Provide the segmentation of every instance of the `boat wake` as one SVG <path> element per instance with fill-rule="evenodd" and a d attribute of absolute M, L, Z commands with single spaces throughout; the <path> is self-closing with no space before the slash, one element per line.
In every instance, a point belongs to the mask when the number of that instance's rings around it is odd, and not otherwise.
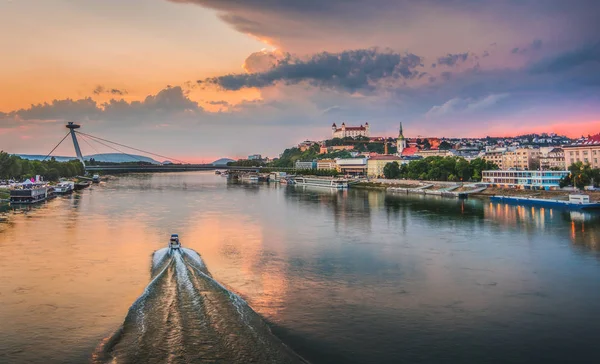
<path fill-rule="evenodd" d="M 302 359 L 273 335 L 264 321 L 246 303 L 243 299 L 228 290 L 212 278 L 201 258 L 195 251 L 184 248 L 171 252 L 166 248 L 155 252 L 152 259 L 151 281 L 142 294 L 132 305 L 121 327 L 99 345 L 92 358 L 92 363 L 306 363 Z"/>

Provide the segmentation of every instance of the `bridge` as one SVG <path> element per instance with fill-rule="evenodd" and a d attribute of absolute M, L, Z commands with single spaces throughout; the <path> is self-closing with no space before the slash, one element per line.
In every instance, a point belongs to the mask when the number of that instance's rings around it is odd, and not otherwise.
<path fill-rule="evenodd" d="M 67 122 L 66 127 L 69 131 L 44 159 L 48 158 L 67 137 L 71 136 L 77 158 L 84 166 L 86 172 L 138 173 L 161 172 L 175 172 L 221 170 L 227 170 L 235 172 L 254 172 L 267 171 L 271 168 L 258 167 L 230 166 L 207 164 L 192 164 L 173 158 L 132 147 L 119 143 L 78 131 L 82 126 L 73 122 Z M 98 150 L 91 143 L 95 142 L 121 154 L 126 155 L 140 162 L 136 163 L 113 163 L 91 164 L 86 165 L 80 146 L 79 139 L 83 140 L 87 144 L 96 151 Z M 140 159 L 133 155 L 123 152 L 120 148 L 125 148 L 176 162 L 177 163 L 151 164 Z M 295 168 L 277 168 L 278 171 L 295 171 Z"/>

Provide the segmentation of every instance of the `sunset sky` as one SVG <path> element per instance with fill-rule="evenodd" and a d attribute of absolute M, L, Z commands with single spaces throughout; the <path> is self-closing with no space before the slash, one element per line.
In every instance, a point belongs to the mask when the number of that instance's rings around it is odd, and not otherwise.
<path fill-rule="evenodd" d="M 600 1 L 592 0 L 326 0 L 0 0 L 0 149 L 11 153 L 46 154 L 66 134 L 65 121 L 78 121 L 83 132 L 188 161 L 207 161 L 221 157 L 239 157 L 256 153 L 272 156 L 305 139 L 318 140 L 329 136 L 331 123 L 359 124 L 369 121 L 373 135 L 395 135 L 402 120 L 406 136 L 468 136 L 509 135 L 531 132 L 556 132 L 573 137 L 600 132 Z M 57 155 L 74 155 L 69 143 L 56 151 Z M 97 153 L 83 142 L 84 154 Z M 99 152 L 111 152 L 98 146 Z"/>

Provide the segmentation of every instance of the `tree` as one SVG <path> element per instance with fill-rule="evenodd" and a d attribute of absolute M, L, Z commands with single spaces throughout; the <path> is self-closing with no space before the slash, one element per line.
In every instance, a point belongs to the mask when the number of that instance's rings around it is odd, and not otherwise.
<path fill-rule="evenodd" d="M 582 189 L 586 186 L 590 185 L 592 183 L 592 179 L 596 174 L 589 164 L 590 163 L 583 164 L 581 161 L 574 163 L 568 168 L 570 172 L 570 177 L 574 186 L 580 189 Z"/>
<path fill-rule="evenodd" d="M 446 141 L 442 141 L 439 146 L 438 149 L 443 150 L 448 150 L 452 149 L 452 145 L 448 142 Z"/>
<path fill-rule="evenodd" d="M 386 179 L 395 179 L 400 177 L 400 167 L 398 163 L 394 161 L 395 162 L 388 163 L 384 166 L 383 171 L 384 175 Z"/>

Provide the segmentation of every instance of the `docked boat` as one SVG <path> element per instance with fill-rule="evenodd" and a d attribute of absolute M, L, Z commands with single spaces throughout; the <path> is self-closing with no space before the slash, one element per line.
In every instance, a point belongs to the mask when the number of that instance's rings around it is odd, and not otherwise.
<path fill-rule="evenodd" d="M 171 234 L 171 235 L 168 246 L 170 250 L 180 249 L 181 248 L 181 244 L 179 240 L 178 234 Z"/>
<path fill-rule="evenodd" d="M 10 204 L 32 204 L 44 201 L 49 198 L 53 197 L 54 190 L 49 188 L 50 187 L 44 184 L 24 184 L 17 188 L 10 190 Z"/>
<path fill-rule="evenodd" d="M 93 175 L 92 180 L 93 183 L 99 183 L 100 181 L 101 180 L 99 175 L 98 174 L 94 174 L 96 175 Z"/>
<path fill-rule="evenodd" d="M 259 181 L 259 177 L 258 175 L 250 174 L 243 174 L 240 176 L 240 180 L 244 182 L 256 183 Z"/>
<path fill-rule="evenodd" d="M 81 190 L 90 186 L 90 182 L 88 181 L 83 181 L 75 183 L 74 188 L 74 190 Z"/>
<path fill-rule="evenodd" d="M 589 195 L 577 194 L 569 195 L 569 200 L 544 199 L 538 198 L 503 196 L 490 196 L 490 201 L 519 205 L 530 205 L 553 208 L 563 208 L 577 210 L 600 210 L 600 203 L 596 203 L 590 202 Z"/>
<path fill-rule="evenodd" d="M 305 177 L 295 177 L 293 180 L 296 185 L 303 186 L 311 186 L 331 188 L 338 189 L 348 189 L 348 180 L 339 178 L 327 178 Z"/>
<path fill-rule="evenodd" d="M 215 170 L 215 174 L 217 175 L 221 175 L 221 171 L 217 170 Z"/>
<path fill-rule="evenodd" d="M 75 188 L 75 183 L 71 181 L 65 181 L 60 183 L 54 187 L 54 193 L 58 195 L 62 195 L 69 194 L 73 192 Z"/>

